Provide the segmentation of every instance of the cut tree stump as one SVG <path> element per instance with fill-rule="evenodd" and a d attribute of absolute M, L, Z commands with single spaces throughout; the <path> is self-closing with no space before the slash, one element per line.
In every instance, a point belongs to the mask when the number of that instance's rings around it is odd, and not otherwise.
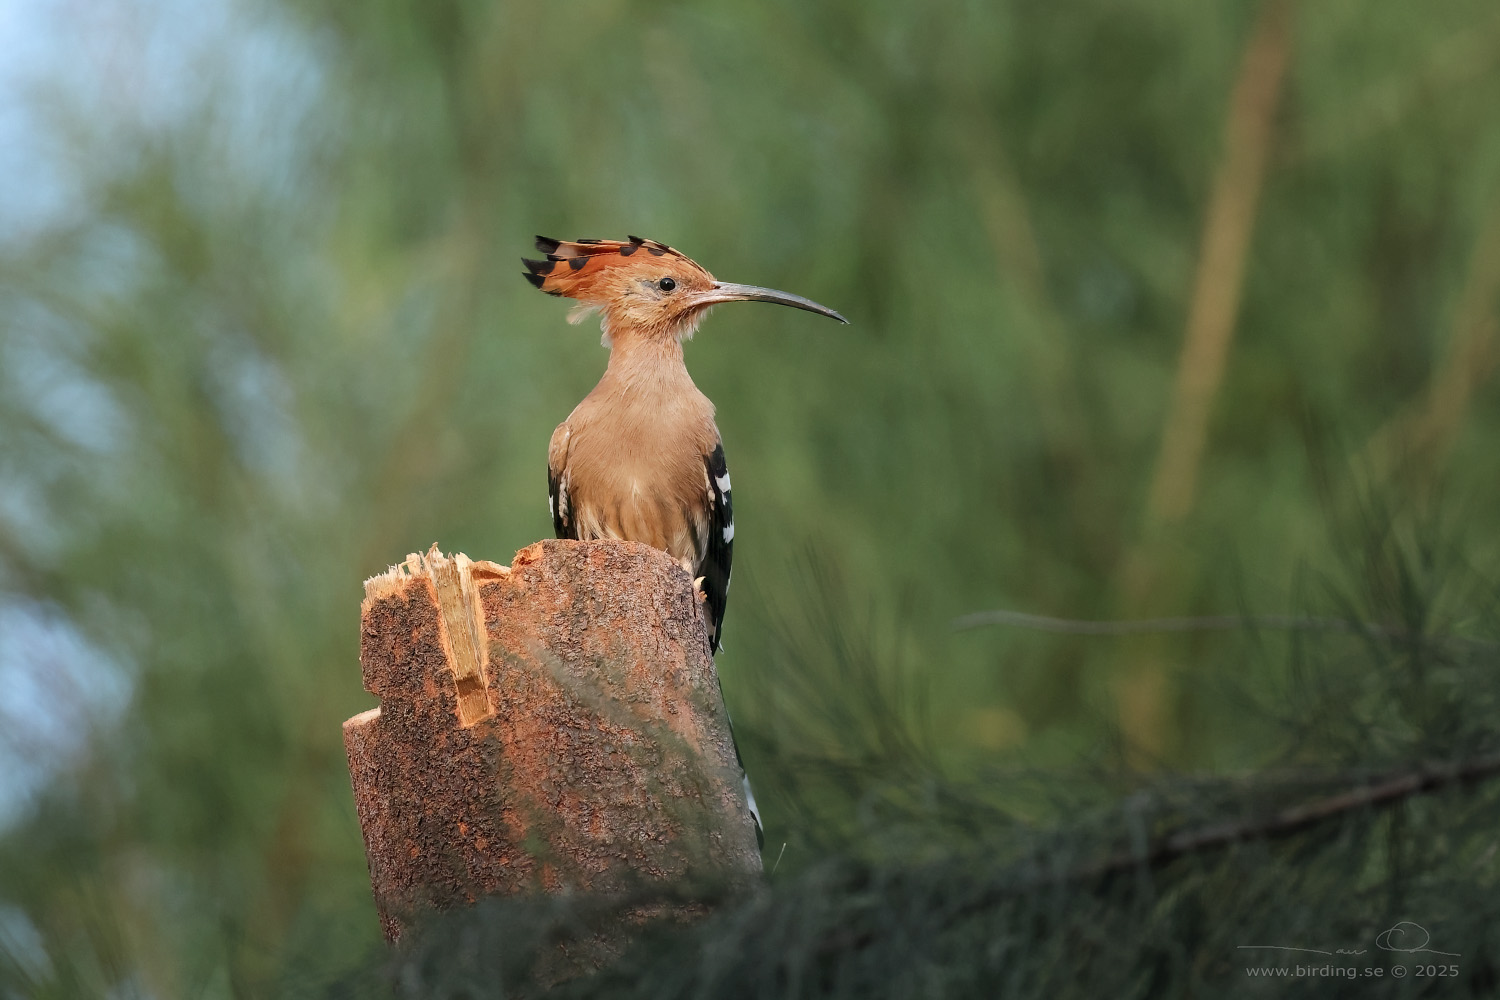
<path fill-rule="evenodd" d="M 549 892 L 623 893 L 650 881 L 694 879 L 750 883 L 763 870 L 697 596 L 686 573 L 662 551 L 634 542 L 548 540 L 519 551 L 510 568 L 431 550 L 365 582 L 360 655 L 364 685 L 382 704 L 343 723 L 345 746 L 375 899 L 386 938 L 393 943 L 420 912 L 471 903 L 484 895 Z"/>

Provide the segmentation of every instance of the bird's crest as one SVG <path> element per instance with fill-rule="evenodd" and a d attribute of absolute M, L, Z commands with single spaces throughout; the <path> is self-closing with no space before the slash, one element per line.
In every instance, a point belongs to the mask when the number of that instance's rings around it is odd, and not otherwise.
<path fill-rule="evenodd" d="M 691 337 L 702 317 L 715 304 L 738 301 L 765 301 L 812 311 L 847 323 L 839 313 L 799 296 L 763 287 L 716 281 L 706 269 L 668 245 L 632 236 L 625 241 L 601 240 L 560 241 L 538 236 L 535 244 L 546 256 L 541 260 L 522 259 L 528 270 L 523 274 L 531 284 L 550 295 L 571 297 L 579 302 L 567 318 L 575 324 L 591 313 L 602 312 L 603 343 L 612 347 L 617 334 L 650 340 L 675 339 L 678 343 Z"/>
<path fill-rule="evenodd" d="M 659 242 L 631 236 L 625 241 L 586 239 L 562 241 L 537 235 L 535 245 L 546 257 L 542 260 L 522 259 L 528 270 L 523 276 L 535 286 L 548 294 L 586 300 L 598 297 L 606 285 L 626 271 L 638 270 L 645 259 L 671 257 L 675 263 L 689 266 L 711 282 L 712 276 L 698 264 L 675 249 Z"/>

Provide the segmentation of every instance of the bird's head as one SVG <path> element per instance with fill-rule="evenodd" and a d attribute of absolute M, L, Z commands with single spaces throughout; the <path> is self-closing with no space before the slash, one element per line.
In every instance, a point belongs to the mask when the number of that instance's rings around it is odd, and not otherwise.
<path fill-rule="evenodd" d="M 534 286 L 549 294 L 577 299 L 580 304 L 568 317 L 575 324 L 594 311 L 601 312 L 605 344 L 626 330 L 651 338 L 690 339 L 707 310 L 715 304 L 737 301 L 765 301 L 810 311 L 848 323 L 840 314 L 808 299 L 772 289 L 717 281 L 706 269 L 669 246 L 632 236 L 625 241 L 596 240 L 560 241 L 538 236 L 535 247 L 545 255 L 545 260 L 522 259 L 528 269 L 524 275 Z"/>

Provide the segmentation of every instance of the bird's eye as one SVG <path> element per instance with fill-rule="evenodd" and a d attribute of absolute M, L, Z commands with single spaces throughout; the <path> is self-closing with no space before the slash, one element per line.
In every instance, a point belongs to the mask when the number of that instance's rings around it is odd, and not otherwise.
<path fill-rule="evenodd" d="M 677 283 L 670 277 L 662 277 L 657 284 L 660 290 L 664 292 L 670 292 L 675 289 Z"/>

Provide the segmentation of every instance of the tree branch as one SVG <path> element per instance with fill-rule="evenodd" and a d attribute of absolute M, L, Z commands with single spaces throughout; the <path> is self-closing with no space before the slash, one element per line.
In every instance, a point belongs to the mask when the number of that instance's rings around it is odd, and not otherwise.
<path fill-rule="evenodd" d="M 1159 839 L 1144 852 L 1119 852 L 1098 863 L 1072 871 L 1069 880 L 1083 880 L 1116 872 L 1144 864 L 1154 868 L 1187 855 L 1220 848 L 1242 840 L 1285 837 L 1360 808 L 1388 806 L 1416 795 L 1457 783 L 1489 778 L 1500 772 L 1500 753 L 1395 773 L 1375 783 L 1353 788 L 1256 819 L 1226 822 L 1175 832 Z"/>

